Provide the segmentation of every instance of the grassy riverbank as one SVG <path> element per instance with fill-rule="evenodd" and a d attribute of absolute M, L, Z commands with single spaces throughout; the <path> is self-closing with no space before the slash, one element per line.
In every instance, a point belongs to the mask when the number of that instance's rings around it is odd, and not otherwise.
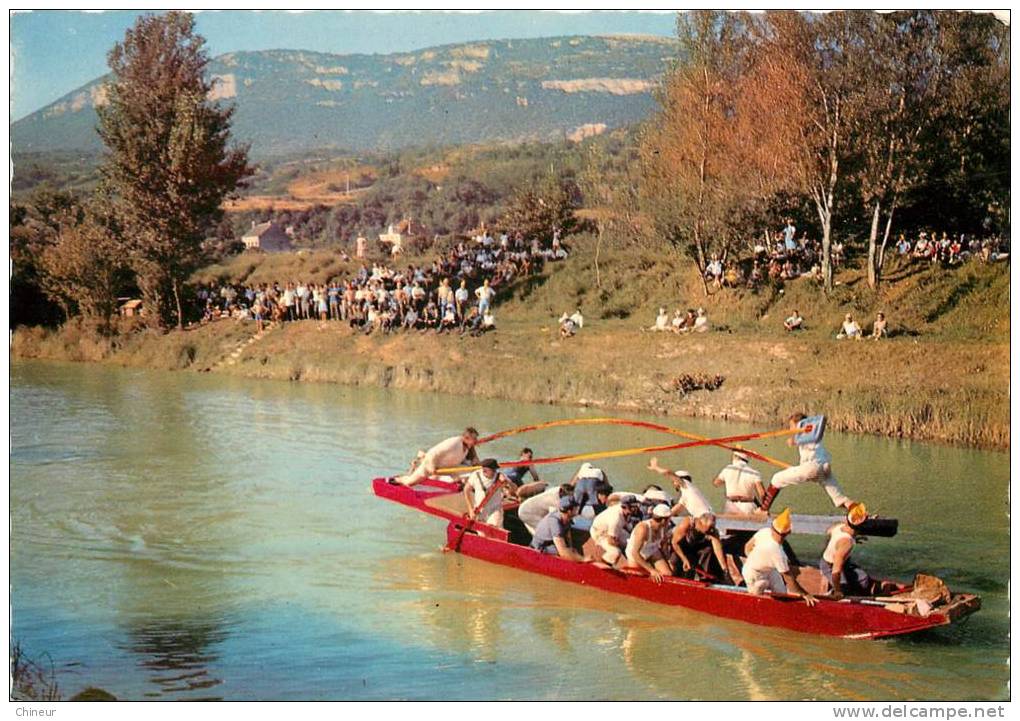
<path fill-rule="evenodd" d="M 868 290 L 857 272 L 846 271 L 834 296 L 826 300 L 806 279 L 788 283 L 783 292 L 720 291 L 704 298 L 694 277 L 675 272 L 675 264 L 650 252 L 603 253 L 600 269 L 602 289 L 595 286 L 592 256 L 582 243 L 573 259 L 508 289 L 497 312 L 499 331 L 480 338 L 399 333 L 380 337 L 356 334 L 342 324 L 305 321 L 276 328 L 253 342 L 254 325 L 225 321 L 180 332 L 135 331 L 101 339 L 73 324 L 58 331 L 17 329 L 11 350 L 14 357 L 111 362 L 130 366 L 230 373 L 253 377 L 378 386 L 671 415 L 737 419 L 771 428 L 796 409 L 825 413 L 834 429 L 1005 449 L 1009 443 L 1009 319 L 1008 268 L 972 264 L 951 271 L 904 264 L 879 294 Z M 689 337 L 645 332 L 659 304 L 706 307 L 713 324 L 712 332 Z M 832 338 L 844 312 L 853 312 L 868 323 L 877 309 L 884 309 L 897 336 L 880 342 L 837 341 Z M 556 331 L 556 317 L 580 304 L 587 318 L 586 326 L 575 338 L 560 340 Z M 782 320 L 795 306 L 807 319 L 807 330 L 791 337 L 782 330 Z M 716 390 L 677 391 L 675 386 L 717 374 L 725 379 Z M 244 258 L 235 277 L 253 279 L 267 275 L 271 268 Z M 323 258 L 323 273 L 342 271 L 339 262 Z M 238 269 L 224 266 L 216 274 L 229 277 Z"/>

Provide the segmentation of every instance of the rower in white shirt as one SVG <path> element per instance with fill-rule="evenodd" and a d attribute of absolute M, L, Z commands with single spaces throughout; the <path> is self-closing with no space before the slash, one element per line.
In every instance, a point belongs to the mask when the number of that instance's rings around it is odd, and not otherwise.
<path fill-rule="evenodd" d="M 671 515 L 675 516 L 685 512 L 689 515 L 696 517 L 713 513 L 711 506 L 702 492 L 693 483 L 691 475 L 688 471 L 674 471 L 658 464 L 657 458 L 653 457 L 648 466 L 649 470 L 671 478 L 674 490 L 680 495 L 674 500 L 671 511 Z"/>

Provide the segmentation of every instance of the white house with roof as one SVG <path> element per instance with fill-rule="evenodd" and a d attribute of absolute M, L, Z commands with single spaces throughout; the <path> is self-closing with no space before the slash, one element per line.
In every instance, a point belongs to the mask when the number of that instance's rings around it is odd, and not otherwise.
<path fill-rule="evenodd" d="M 292 249 L 291 238 L 289 234 L 275 222 L 271 221 L 259 224 L 252 223 L 252 228 L 241 238 L 246 250 L 261 250 L 265 252 L 284 252 Z"/>

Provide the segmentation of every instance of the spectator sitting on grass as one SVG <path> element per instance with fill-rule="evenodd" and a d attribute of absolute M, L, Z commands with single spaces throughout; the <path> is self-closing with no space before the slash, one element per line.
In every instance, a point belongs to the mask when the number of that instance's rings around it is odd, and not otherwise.
<path fill-rule="evenodd" d="M 649 331 L 664 331 L 668 330 L 669 318 L 665 307 L 660 307 L 654 325 L 648 328 Z"/>
<path fill-rule="evenodd" d="M 680 333 L 684 328 L 686 317 L 683 310 L 681 308 L 677 308 L 674 313 L 671 325 L 672 332 L 676 333 Z"/>
<path fill-rule="evenodd" d="M 862 332 L 860 326 L 852 319 L 852 314 L 848 313 L 846 315 L 840 331 L 837 335 L 837 339 L 849 338 L 859 340 L 863 338 Z"/>
<path fill-rule="evenodd" d="M 888 337 L 887 324 L 884 313 L 878 311 L 876 319 L 873 325 L 873 331 L 871 335 L 871 338 L 876 340 L 884 337 Z"/>
<path fill-rule="evenodd" d="M 786 331 L 790 332 L 802 329 L 804 319 L 799 313 L 799 311 L 795 309 L 791 315 L 784 322 L 784 327 Z"/>
<path fill-rule="evenodd" d="M 559 329 L 561 338 L 567 338 L 575 335 L 577 328 L 573 320 L 565 313 L 563 313 L 559 320 Z"/>
<path fill-rule="evenodd" d="M 584 318 L 579 307 L 571 317 L 570 315 L 570 319 L 574 324 L 577 330 L 583 329 L 584 323 Z"/>
<path fill-rule="evenodd" d="M 709 330 L 709 324 L 706 312 L 702 307 L 697 310 L 697 316 L 695 320 L 693 330 L 696 332 L 705 332 Z"/>

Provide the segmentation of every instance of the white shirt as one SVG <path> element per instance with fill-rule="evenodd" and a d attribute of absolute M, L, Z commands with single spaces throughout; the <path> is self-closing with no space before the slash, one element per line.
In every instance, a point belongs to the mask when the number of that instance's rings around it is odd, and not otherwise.
<path fill-rule="evenodd" d="M 746 559 L 742 572 L 752 571 L 759 575 L 763 575 L 772 570 L 782 573 L 789 573 L 789 561 L 780 543 L 775 542 L 771 528 L 762 528 L 753 535 L 754 547 L 751 553 Z"/>
<path fill-rule="evenodd" d="M 570 316 L 570 320 L 573 321 L 577 328 L 583 328 L 584 319 L 579 311 Z"/>
<path fill-rule="evenodd" d="M 666 314 L 660 314 L 656 317 L 655 326 L 656 330 L 664 330 L 667 328 L 669 321 L 669 316 Z"/>
<path fill-rule="evenodd" d="M 680 495 L 676 502 L 678 504 L 683 504 L 689 514 L 693 517 L 697 517 L 707 513 L 712 513 L 712 508 L 703 493 L 691 481 L 683 481 Z"/>
<path fill-rule="evenodd" d="M 461 435 L 457 435 L 440 442 L 427 451 L 422 462 L 427 471 L 432 474 L 439 468 L 452 467 L 461 465 L 470 451 L 464 445 Z"/>
<path fill-rule="evenodd" d="M 455 299 L 460 302 L 466 301 L 468 298 L 468 292 L 466 288 L 458 288 L 455 293 Z"/>
<path fill-rule="evenodd" d="M 739 497 L 754 498 L 756 491 L 755 484 L 762 481 L 761 474 L 744 461 L 737 460 L 722 469 L 719 474 L 725 484 L 725 492 L 727 497 Z"/>
<path fill-rule="evenodd" d="M 617 504 L 607 508 L 595 517 L 590 528 L 590 535 L 597 543 L 600 538 L 615 538 L 621 543 L 625 544 L 626 536 L 626 518 L 624 517 L 622 504 Z"/>
<path fill-rule="evenodd" d="M 815 443 L 807 443 L 798 445 L 801 464 L 831 464 L 832 459 L 830 454 L 820 441 Z"/>
<path fill-rule="evenodd" d="M 477 509 L 491 488 L 499 479 L 499 471 L 490 479 L 485 476 L 483 469 L 478 469 L 470 474 L 464 483 L 473 490 L 473 506 Z M 503 500 L 503 488 L 492 494 L 484 508 L 478 509 L 478 515 L 483 519 L 500 508 Z"/>
<path fill-rule="evenodd" d="M 860 328 L 855 321 L 844 321 L 842 326 L 844 334 L 848 337 L 855 337 L 861 334 Z"/>

